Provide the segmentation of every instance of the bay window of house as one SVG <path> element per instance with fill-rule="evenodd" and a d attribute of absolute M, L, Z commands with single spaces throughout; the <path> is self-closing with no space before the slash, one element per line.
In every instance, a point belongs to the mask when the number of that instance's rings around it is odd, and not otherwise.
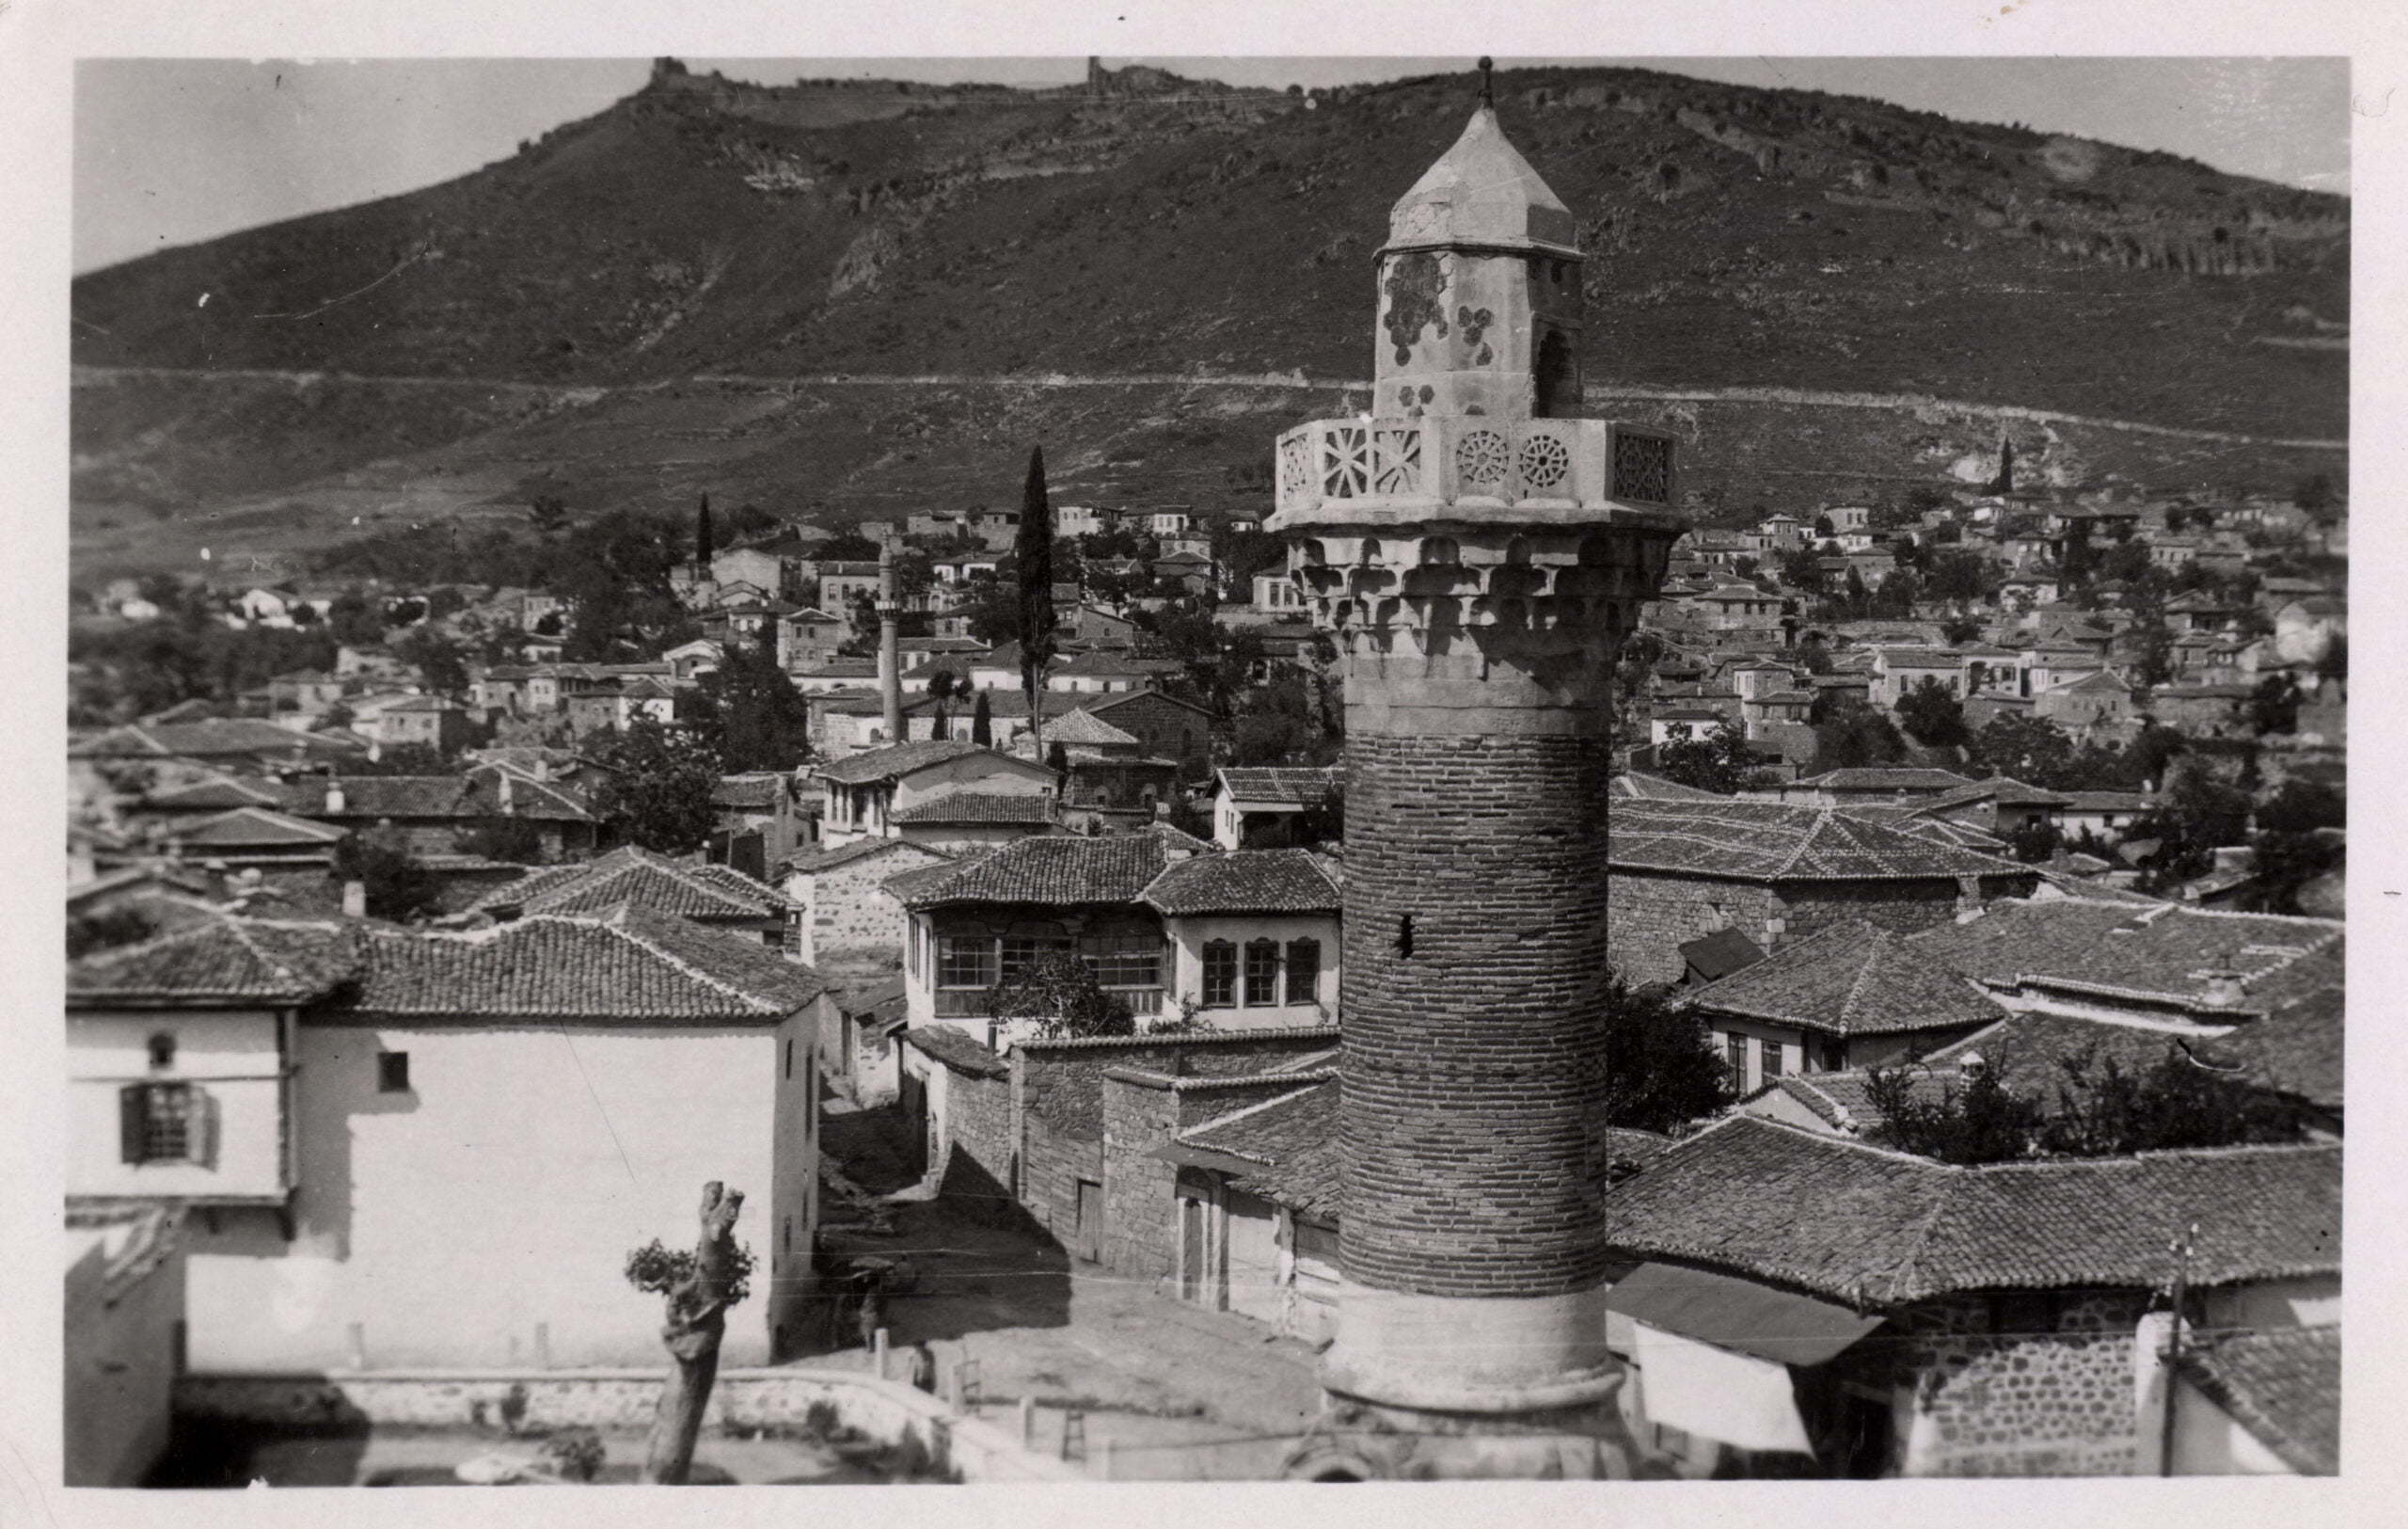
<path fill-rule="evenodd" d="M 1127 930 L 1085 936 L 1080 943 L 1081 954 L 1100 984 L 1129 1004 L 1134 1013 L 1160 1012 L 1164 944 L 1160 935 L 1148 930 Z"/>
<path fill-rule="evenodd" d="M 990 935 L 941 936 L 935 941 L 937 953 L 937 986 L 941 989 L 986 989 L 994 985 L 997 976 L 996 943 Z"/>
<path fill-rule="evenodd" d="M 1238 969 L 1237 948 L 1232 942 L 1216 940 L 1206 942 L 1202 948 L 1200 1005 L 1207 1009 L 1235 1007 Z"/>
<path fill-rule="evenodd" d="M 1320 968 L 1321 949 L 1319 941 L 1311 939 L 1298 939 L 1288 943 L 1286 956 L 1286 1001 L 1290 1006 L 1318 1003 L 1317 990 Z"/>
<path fill-rule="evenodd" d="M 1244 1007 L 1273 1007 L 1277 1005 L 1280 966 L 1280 950 L 1277 941 L 1265 938 L 1249 942 L 1245 948 L 1244 975 L 1245 980 Z"/>

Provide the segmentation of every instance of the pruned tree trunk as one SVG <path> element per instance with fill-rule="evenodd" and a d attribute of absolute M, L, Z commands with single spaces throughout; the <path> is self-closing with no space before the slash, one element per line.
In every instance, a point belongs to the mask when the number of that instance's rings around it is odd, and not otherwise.
<path fill-rule="evenodd" d="M 650 1484 L 687 1484 L 700 1429 L 716 1376 L 735 1265 L 734 1229 L 744 1196 L 741 1190 L 724 1189 L 720 1180 L 704 1185 L 694 1274 L 668 1292 L 669 1315 L 662 1335 L 673 1362 L 660 1397 L 641 1481 Z"/>

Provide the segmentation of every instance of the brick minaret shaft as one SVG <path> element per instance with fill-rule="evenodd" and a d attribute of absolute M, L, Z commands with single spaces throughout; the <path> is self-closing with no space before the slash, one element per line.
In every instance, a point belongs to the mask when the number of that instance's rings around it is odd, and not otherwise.
<path fill-rule="evenodd" d="M 1323 1378 L 1333 1394 L 1465 1429 L 1572 1425 L 1617 1383 L 1603 1316 L 1607 693 L 1612 649 L 1659 586 L 1677 522 L 1671 438 L 1574 416 L 1580 406 L 1581 261 L 1570 215 L 1512 146 L 1484 104 L 1456 144 L 1397 205 L 1379 262 L 1378 361 L 1371 416 L 1302 425 L 1281 437 L 1275 531 L 1290 538 L 1291 567 L 1343 654 L 1347 725 L 1341 1128 L 1345 1155 L 1340 1321 Z"/>

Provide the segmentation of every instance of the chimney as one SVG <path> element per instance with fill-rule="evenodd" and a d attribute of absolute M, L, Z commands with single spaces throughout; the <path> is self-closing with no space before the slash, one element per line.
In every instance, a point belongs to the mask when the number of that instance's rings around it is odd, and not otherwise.
<path fill-rule="evenodd" d="M 367 899 L 365 884 L 360 881 L 350 881 L 342 884 L 342 912 L 344 916 L 354 918 L 364 918 L 367 915 Z"/>
<path fill-rule="evenodd" d="M 325 789 L 324 810 L 330 815 L 342 813 L 346 806 L 346 797 L 339 778 L 329 777 Z"/>
<path fill-rule="evenodd" d="M 892 542 L 881 539 L 879 562 L 879 594 L 877 608 L 880 626 L 878 668 L 884 733 L 890 742 L 905 741 L 898 654 L 899 636 Z"/>
<path fill-rule="evenodd" d="M 497 770 L 499 804 L 501 811 L 506 814 L 512 810 L 514 799 L 514 781 L 511 772 L 507 769 Z"/>

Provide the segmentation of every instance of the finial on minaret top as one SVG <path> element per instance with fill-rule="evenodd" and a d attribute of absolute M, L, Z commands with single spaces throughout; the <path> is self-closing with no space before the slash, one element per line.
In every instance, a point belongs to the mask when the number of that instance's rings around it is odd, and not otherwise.
<path fill-rule="evenodd" d="M 1480 101 L 1482 107 L 1494 109 L 1493 82 L 1494 58 L 1484 56 L 1479 59 L 1478 65 L 1481 77 Z"/>

